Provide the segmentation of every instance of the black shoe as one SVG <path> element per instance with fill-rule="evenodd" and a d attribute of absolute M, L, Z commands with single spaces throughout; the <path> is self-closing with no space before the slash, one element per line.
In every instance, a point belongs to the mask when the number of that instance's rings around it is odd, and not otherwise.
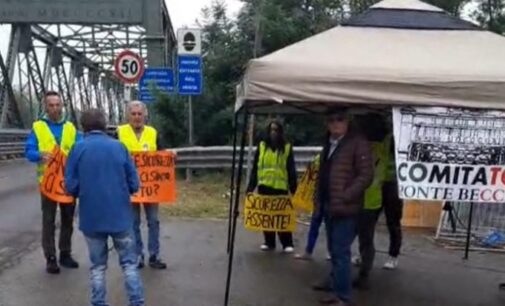
<path fill-rule="evenodd" d="M 139 269 L 143 269 L 145 265 L 143 260 L 142 260 L 138 262 L 138 264 L 137 268 Z"/>
<path fill-rule="evenodd" d="M 312 285 L 312 289 L 315 291 L 327 292 L 331 292 L 332 290 L 332 289 L 329 282 L 326 280 L 319 282 Z"/>
<path fill-rule="evenodd" d="M 354 289 L 365 291 L 370 289 L 369 280 L 369 278 L 367 277 L 360 276 L 353 280 L 353 281 L 352 285 Z"/>
<path fill-rule="evenodd" d="M 60 273 L 60 269 L 57 262 L 56 257 L 52 256 L 47 259 L 46 269 L 47 273 L 52 274 L 58 274 Z"/>
<path fill-rule="evenodd" d="M 63 267 L 70 269 L 75 269 L 79 268 L 79 266 L 78 262 L 75 261 L 70 254 L 61 254 L 60 257 L 60 265 Z"/>
<path fill-rule="evenodd" d="M 505 291 L 505 283 L 501 283 L 500 285 L 499 283 L 499 289 L 503 291 Z"/>
<path fill-rule="evenodd" d="M 154 256 L 151 256 L 149 260 L 149 266 L 154 269 L 162 270 L 167 268 L 167 265 L 158 258 Z"/>

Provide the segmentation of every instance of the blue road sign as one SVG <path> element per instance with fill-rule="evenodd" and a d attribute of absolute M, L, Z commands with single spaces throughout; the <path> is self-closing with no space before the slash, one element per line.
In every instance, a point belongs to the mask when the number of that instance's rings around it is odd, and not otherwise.
<path fill-rule="evenodd" d="M 181 95 L 201 95 L 203 87 L 202 64 L 202 59 L 200 56 L 190 55 L 182 55 L 178 57 L 178 93 Z"/>
<path fill-rule="evenodd" d="M 174 74 L 172 68 L 147 68 L 144 73 L 144 74 L 139 82 L 139 100 L 140 100 L 146 103 L 155 101 L 153 94 L 153 89 L 162 92 L 169 94 L 174 92 L 175 88 Z"/>

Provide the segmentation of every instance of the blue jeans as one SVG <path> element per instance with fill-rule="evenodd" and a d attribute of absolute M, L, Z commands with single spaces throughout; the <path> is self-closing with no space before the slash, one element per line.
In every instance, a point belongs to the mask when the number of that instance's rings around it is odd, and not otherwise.
<path fill-rule="evenodd" d="M 108 256 L 108 236 L 112 238 L 114 246 L 119 257 L 119 262 L 124 274 L 126 290 L 130 301 L 130 306 L 140 306 L 144 305 L 144 298 L 143 285 L 137 267 L 137 257 L 135 251 L 135 246 L 133 238 L 129 231 L 118 234 L 89 234 L 85 235 L 86 240 L 88 247 L 90 259 L 92 265 L 90 270 L 91 298 L 91 304 L 94 306 L 110 306 L 106 301 L 106 275 Z"/>
<path fill-rule="evenodd" d="M 327 237 L 329 243 L 331 258 L 331 262 L 332 268 L 330 278 L 334 294 L 341 300 L 346 303 L 349 303 L 351 299 L 352 286 L 351 271 L 351 246 L 355 236 L 356 226 L 356 219 L 352 217 L 340 218 L 331 217 L 327 216 L 325 221 L 326 225 Z"/>
<path fill-rule="evenodd" d="M 143 205 L 145 211 L 148 228 L 148 249 L 149 255 L 158 259 L 160 246 L 159 243 L 160 227 L 158 214 L 159 208 L 159 204 L 134 204 L 134 233 L 136 242 L 136 246 L 137 256 L 143 258 L 144 254 L 143 252 L 143 248 L 142 236 L 140 228 L 141 222 L 141 208 Z"/>
<path fill-rule="evenodd" d="M 323 210 L 321 209 L 317 209 L 319 210 L 315 210 L 312 214 L 311 221 L 308 234 L 308 239 L 305 251 L 308 254 L 312 254 L 313 252 L 318 238 L 319 232 L 320 227 L 323 222 L 324 218 Z"/>

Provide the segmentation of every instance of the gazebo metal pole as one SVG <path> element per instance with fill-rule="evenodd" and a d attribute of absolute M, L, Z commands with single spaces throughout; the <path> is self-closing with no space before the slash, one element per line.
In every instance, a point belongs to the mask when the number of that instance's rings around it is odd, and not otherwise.
<path fill-rule="evenodd" d="M 227 247 L 227 254 L 231 253 L 230 252 L 231 244 L 232 220 L 233 213 L 233 202 L 234 196 L 235 178 L 236 164 L 236 160 L 237 148 L 236 150 L 237 143 L 237 139 L 238 117 L 238 113 L 235 113 L 234 117 L 233 126 L 233 152 L 231 172 L 230 179 L 230 192 L 229 207 L 228 224 Z"/>
<path fill-rule="evenodd" d="M 239 155 L 238 169 L 237 173 L 237 177 L 234 195 L 234 204 L 232 225 L 230 241 L 230 246 L 227 275 L 225 295 L 224 306 L 228 306 L 229 300 L 230 289 L 232 272 L 234 252 L 237 220 L 239 216 L 239 205 L 244 161 L 244 152 L 246 143 L 246 139 L 248 111 L 247 105 L 244 110 L 242 127 L 241 134 L 241 143 Z"/>

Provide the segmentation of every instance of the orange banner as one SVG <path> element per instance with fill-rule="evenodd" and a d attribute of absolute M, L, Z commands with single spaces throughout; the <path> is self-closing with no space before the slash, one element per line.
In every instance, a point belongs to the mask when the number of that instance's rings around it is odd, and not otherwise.
<path fill-rule="evenodd" d="M 132 196 L 132 203 L 150 203 L 171 204 L 176 201 L 175 156 L 176 158 L 175 152 L 167 151 L 159 151 L 157 152 L 151 152 L 133 153 L 132 157 L 137 168 L 140 180 L 140 188 L 139 192 Z"/>
<path fill-rule="evenodd" d="M 66 162 L 66 157 L 59 147 L 55 147 L 52 153 L 52 159 L 49 161 L 45 170 L 43 180 L 40 186 L 41 192 L 44 196 L 56 202 L 63 204 L 74 204 L 74 198 L 66 193 L 64 183 L 64 170 Z"/>

